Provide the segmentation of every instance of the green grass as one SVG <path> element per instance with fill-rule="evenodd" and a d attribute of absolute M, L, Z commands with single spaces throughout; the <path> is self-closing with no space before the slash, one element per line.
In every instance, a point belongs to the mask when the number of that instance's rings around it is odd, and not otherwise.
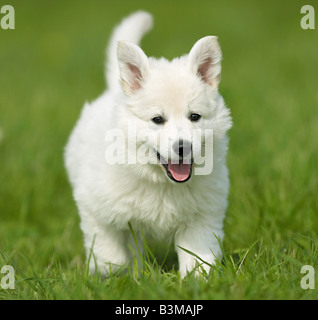
<path fill-rule="evenodd" d="M 0 127 L 3 135 L 0 145 L 0 268 L 7 263 L 15 267 L 15 290 L 0 289 L 0 299 L 318 299 L 318 290 L 303 290 L 300 286 L 301 275 L 300 270 L 303 265 L 312 265 L 318 273 L 318 165 L 318 151 L 317 147 L 318 127 L 317 52 L 318 30 L 302 30 L 300 26 L 300 9 L 303 4 L 311 4 L 318 10 L 316 1 L 202 1 L 76 1 L 26 1 L 9 1 L 5 4 L 12 4 L 16 12 L 16 30 L 0 30 Z M 234 125 L 230 132 L 230 146 L 228 160 L 231 182 L 228 213 L 225 221 L 224 260 L 219 262 L 207 278 L 195 279 L 191 274 L 181 282 L 178 272 L 177 259 L 171 245 L 148 243 L 149 249 L 138 274 L 135 267 L 129 268 L 123 276 L 114 275 L 108 279 L 88 275 L 78 217 L 64 169 L 62 157 L 63 147 L 85 101 L 95 99 L 104 89 L 104 52 L 108 37 L 115 23 L 130 12 L 142 8 L 154 14 L 155 28 L 143 41 L 143 48 L 148 55 L 171 58 L 188 52 L 197 39 L 209 34 L 218 35 L 223 51 L 223 71 L 220 89 L 232 113 Z"/>

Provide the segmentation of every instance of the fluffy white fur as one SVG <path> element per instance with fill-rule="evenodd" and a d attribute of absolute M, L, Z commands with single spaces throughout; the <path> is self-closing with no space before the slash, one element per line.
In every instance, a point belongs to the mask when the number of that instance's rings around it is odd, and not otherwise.
<path fill-rule="evenodd" d="M 216 236 L 223 240 L 223 222 L 225 215 L 229 185 L 226 157 L 228 141 L 226 133 L 231 126 L 231 119 L 228 111 L 218 90 L 221 68 L 221 51 L 216 37 L 208 36 L 198 41 L 187 55 L 177 58 L 170 62 L 165 59 L 148 58 L 138 44 L 143 35 L 152 28 L 152 16 L 145 12 L 136 12 L 122 21 L 113 33 L 108 50 L 108 62 L 106 66 L 108 89 L 102 96 L 90 104 L 86 103 L 65 149 L 65 161 L 75 200 L 78 207 L 87 255 L 93 250 L 94 258 L 90 260 L 90 271 L 95 272 L 95 263 L 99 271 L 105 275 L 130 261 L 135 246 L 128 226 L 129 222 L 140 240 L 141 232 L 149 233 L 157 239 L 166 239 L 173 236 L 179 261 L 180 274 L 183 277 L 196 266 L 196 259 L 179 247 L 185 248 L 212 264 L 221 254 Z M 145 140 L 136 141 L 139 146 L 145 145 L 155 151 L 158 136 L 166 137 L 170 144 L 179 139 L 181 130 L 191 141 L 193 129 L 213 129 L 213 172 L 208 175 L 193 175 L 190 179 L 183 183 L 176 183 L 170 179 L 156 157 L 156 153 L 146 155 L 156 164 L 109 164 L 105 159 L 105 151 L 109 142 L 105 141 L 105 135 L 110 129 L 117 128 L 127 133 L 127 125 L 133 123 L 138 131 L 147 130 L 153 134 Z M 160 145 L 160 152 L 167 160 L 176 157 L 168 146 Z M 167 122 L 163 125 L 157 125 L 150 120 L 157 115 L 164 115 Z M 192 123 L 188 117 L 190 111 L 201 115 L 201 120 Z M 126 156 L 136 151 L 128 148 L 124 151 Z M 200 148 L 193 149 L 193 158 L 200 152 Z M 209 271 L 208 265 L 203 264 L 204 268 Z"/>

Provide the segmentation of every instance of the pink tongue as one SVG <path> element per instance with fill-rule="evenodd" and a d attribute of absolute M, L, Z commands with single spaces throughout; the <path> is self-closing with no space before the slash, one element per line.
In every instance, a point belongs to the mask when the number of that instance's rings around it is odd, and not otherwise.
<path fill-rule="evenodd" d="M 190 164 L 183 164 L 182 162 L 178 164 L 172 164 L 170 159 L 168 162 L 168 168 L 174 179 L 178 181 L 182 181 L 187 180 L 190 174 Z"/>

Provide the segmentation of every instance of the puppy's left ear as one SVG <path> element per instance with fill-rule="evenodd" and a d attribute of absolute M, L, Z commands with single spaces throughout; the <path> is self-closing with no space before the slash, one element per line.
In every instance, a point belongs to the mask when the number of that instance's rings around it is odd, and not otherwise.
<path fill-rule="evenodd" d="M 120 82 L 123 90 L 128 94 L 133 94 L 142 87 L 149 70 L 149 63 L 148 58 L 140 47 L 135 44 L 131 43 L 127 41 L 118 41 L 117 56 L 119 65 L 120 75 Z"/>
<path fill-rule="evenodd" d="M 195 43 L 190 52 L 188 58 L 189 67 L 191 71 L 200 77 L 202 81 L 211 86 L 215 89 L 217 89 L 221 78 L 221 65 L 222 55 L 220 47 L 217 40 L 217 36 L 206 36 Z"/>

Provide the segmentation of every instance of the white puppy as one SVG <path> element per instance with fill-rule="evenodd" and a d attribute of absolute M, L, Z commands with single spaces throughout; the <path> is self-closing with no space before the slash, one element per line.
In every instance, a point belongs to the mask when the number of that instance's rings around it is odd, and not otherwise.
<path fill-rule="evenodd" d="M 152 26 L 152 16 L 145 12 L 137 12 L 122 21 L 113 33 L 108 50 L 107 76 L 108 90 L 92 104 L 86 104 L 65 148 L 65 161 L 80 216 L 86 251 L 89 257 L 92 248 L 94 258 L 90 259 L 90 271 L 94 272 L 96 268 L 105 275 L 130 261 L 134 244 L 129 227 L 129 222 L 139 240 L 143 231 L 159 239 L 166 239 L 173 236 L 178 257 L 181 278 L 196 267 L 197 259 L 188 250 L 209 263 L 201 265 L 207 272 L 221 252 L 217 238 L 223 239 L 223 222 L 225 215 L 229 185 L 226 157 L 228 141 L 226 133 L 231 126 L 230 115 L 218 90 L 221 70 L 221 52 L 216 36 L 208 36 L 201 39 L 194 45 L 189 54 L 172 60 L 148 58 L 138 45 L 142 37 Z"/>

